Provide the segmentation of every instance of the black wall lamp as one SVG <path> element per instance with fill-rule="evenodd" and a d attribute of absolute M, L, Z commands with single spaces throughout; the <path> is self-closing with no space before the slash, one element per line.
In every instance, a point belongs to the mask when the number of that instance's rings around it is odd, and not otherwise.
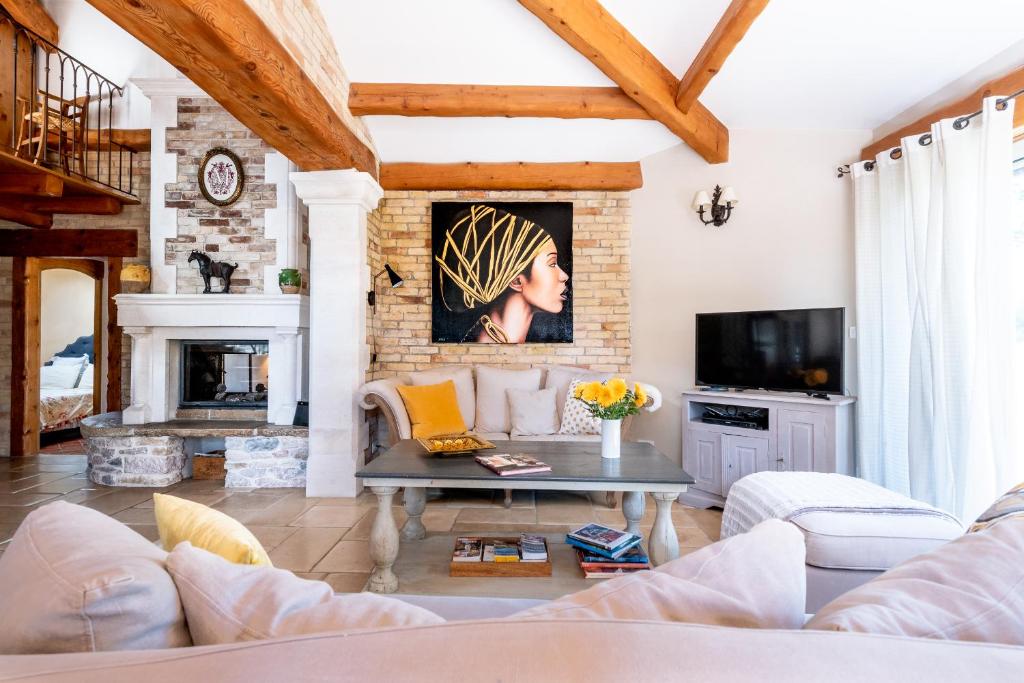
<path fill-rule="evenodd" d="M 397 288 L 402 286 L 404 281 L 392 268 L 389 263 L 385 263 L 383 270 L 376 274 L 372 280 L 371 285 L 371 290 L 367 292 L 367 304 L 375 309 L 376 299 L 376 283 L 379 278 L 386 273 L 390 281 L 391 288 Z"/>
<path fill-rule="evenodd" d="M 733 188 L 729 185 L 724 189 L 716 185 L 710 198 L 707 191 L 701 190 L 694 195 L 692 207 L 698 214 L 701 221 L 706 225 L 712 224 L 717 227 L 723 226 L 730 218 L 732 209 L 738 202 L 738 198 Z M 710 219 L 705 220 L 705 213 L 710 209 Z"/>

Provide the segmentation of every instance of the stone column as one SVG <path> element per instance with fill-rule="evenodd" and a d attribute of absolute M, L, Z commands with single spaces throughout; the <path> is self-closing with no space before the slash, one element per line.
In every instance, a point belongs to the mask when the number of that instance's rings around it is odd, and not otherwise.
<path fill-rule="evenodd" d="M 123 332 L 131 336 L 132 341 L 131 360 L 131 378 L 130 397 L 131 405 L 123 410 L 122 418 L 123 424 L 142 424 L 151 421 L 151 408 L 148 402 L 152 391 L 152 330 L 148 327 L 124 327 Z"/>
<path fill-rule="evenodd" d="M 367 213 L 374 210 L 383 195 L 383 189 L 369 174 L 351 170 L 301 172 L 290 175 L 299 197 L 308 207 L 310 240 L 309 449 L 306 492 L 309 497 L 348 497 L 357 495 L 363 488 L 353 475 L 364 464 L 360 441 L 362 410 L 358 407 L 357 391 L 364 382 L 369 359 L 366 337 L 366 294 L 370 286 L 366 233 Z"/>

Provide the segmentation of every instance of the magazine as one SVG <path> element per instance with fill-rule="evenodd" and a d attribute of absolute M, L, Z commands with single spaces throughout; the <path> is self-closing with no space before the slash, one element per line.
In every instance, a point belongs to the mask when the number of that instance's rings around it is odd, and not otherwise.
<path fill-rule="evenodd" d="M 546 543 L 545 539 L 541 536 L 525 534 L 521 534 L 520 540 L 521 560 L 525 562 L 542 562 L 547 561 L 548 555 Z"/>
<path fill-rule="evenodd" d="M 494 454 L 475 456 L 476 461 L 501 476 L 535 473 L 551 471 L 551 467 L 544 463 L 524 454 L 509 454 L 498 453 Z"/>
<path fill-rule="evenodd" d="M 591 523 L 570 532 L 569 536 L 587 544 L 608 550 L 614 550 L 637 537 L 632 534 L 595 523 Z"/>
<path fill-rule="evenodd" d="M 488 544 L 485 548 L 483 561 L 488 561 L 500 563 L 507 562 L 517 562 L 520 560 L 519 555 L 519 549 L 517 544 L 513 543 L 497 542 L 497 541 L 492 544 Z"/>
<path fill-rule="evenodd" d="M 478 537 L 459 537 L 456 541 L 455 547 L 452 559 L 453 562 L 480 562 L 482 555 L 482 539 Z"/>
<path fill-rule="evenodd" d="M 611 551 L 584 543 L 570 536 L 566 536 L 566 543 L 578 549 L 610 559 L 617 560 L 626 554 L 632 548 L 640 544 L 641 538 L 633 535 L 632 540 L 612 551 Z"/>

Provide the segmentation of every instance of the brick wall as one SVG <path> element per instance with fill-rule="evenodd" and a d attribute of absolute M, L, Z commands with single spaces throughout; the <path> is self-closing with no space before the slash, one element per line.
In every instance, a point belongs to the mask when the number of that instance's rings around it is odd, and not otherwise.
<path fill-rule="evenodd" d="M 520 367 L 552 363 L 577 365 L 626 374 L 631 370 L 630 314 L 630 201 L 628 192 L 412 192 L 388 191 L 368 222 L 369 262 L 374 274 L 388 261 L 406 281 L 399 290 L 378 290 L 377 310 L 369 330 L 375 339 L 378 361 L 367 374 L 372 379 L 438 365 L 453 363 L 501 365 Z M 471 201 L 483 199 L 497 201 L 573 201 L 573 277 L 574 343 L 568 344 L 497 345 L 493 344 L 431 344 L 431 201 Z"/>
<path fill-rule="evenodd" d="M 178 128 L 166 130 L 167 151 L 178 154 L 177 182 L 166 186 L 166 206 L 176 208 L 178 213 L 178 237 L 166 240 L 165 263 L 177 265 L 176 290 L 178 294 L 200 293 L 204 286 L 197 264 L 186 262 L 193 248 L 206 252 L 215 260 L 239 264 L 232 277 L 232 293 L 263 294 L 264 265 L 273 265 L 276 259 L 275 241 L 264 238 L 265 209 L 276 206 L 276 185 L 265 183 L 264 164 L 266 153 L 275 151 L 210 98 L 178 98 Z M 197 176 L 202 157 L 213 147 L 226 147 L 240 157 L 245 175 L 245 184 L 240 198 L 229 206 L 217 207 L 207 201 L 200 192 Z M 220 282 L 215 280 L 213 286 L 217 292 Z"/>

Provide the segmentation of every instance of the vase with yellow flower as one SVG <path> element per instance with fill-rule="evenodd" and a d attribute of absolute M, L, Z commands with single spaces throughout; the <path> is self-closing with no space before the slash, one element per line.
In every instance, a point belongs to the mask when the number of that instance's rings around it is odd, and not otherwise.
<path fill-rule="evenodd" d="M 601 457 L 615 459 L 620 457 L 621 435 L 621 425 L 623 419 L 639 412 L 648 402 L 648 396 L 642 385 L 636 382 L 631 389 L 623 378 L 613 378 L 603 382 L 590 382 L 577 385 L 574 398 L 584 403 L 592 416 L 601 420 L 602 451 Z"/>

